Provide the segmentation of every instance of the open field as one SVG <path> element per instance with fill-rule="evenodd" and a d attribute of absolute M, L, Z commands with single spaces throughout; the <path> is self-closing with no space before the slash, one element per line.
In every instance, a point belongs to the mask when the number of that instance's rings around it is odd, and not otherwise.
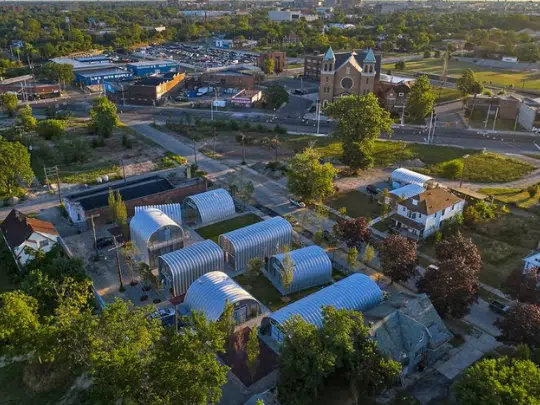
<path fill-rule="evenodd" d="M 335 209 L 338 209 L 342 207 L 346 208 L 347 215 L 354 217 L 365 217 L 374 218 L 381 215 L 381 207 L 375 198 L 356 190 L 352 190 L 344 193 L 339 193 L 326 201 L 325 204 Z"/>
<path fill-rule="evenodd" d="M 539 199 L 537 195 L 531 198 L 529 194 L 526 189 L 516 188 L 481 188 L 479 192 L 492 196 L 498 201 L 507 205 L 512 204 L 519 208 L 527 209 L 533 207 L 538 204 Z"/>
<path fill-rule="evenodd" d="M 477 80 L 487 85 L 491 84 L 495 86 L 505 87 L 512 86 L 517 89 L 522 88 L 536 90 L 540 90 L 540 73 L 536 72 L 524 72 L 495 69 L 476 65 L 471 63 L 448 60 L 448 75 L 454 77 L 459 77 L 463 71 L 468 68 L 472 70 L 476 73 Z M 440 74 L 442 70 L 442 60 L 434 58 L 430 58 L 417 61 L 407 61 L 404 73 L 413 73 L 418 72 L 436 74 Z M 382 66 L 383 73 L 389 70 L 397 74 L 399 73 L 395 68 L 394 64 L 386 64 Z"/>
<path fill-rule="evenodd" d="M 250 213 L 243 215 L 239 216 L 203 227 L 196 229 L 196 232 L 202 237 L 206 239 L 210 239 L 217 242 L 219 235 L 228 232 L 262 221 L 260 217 L 252 213 Z"/>

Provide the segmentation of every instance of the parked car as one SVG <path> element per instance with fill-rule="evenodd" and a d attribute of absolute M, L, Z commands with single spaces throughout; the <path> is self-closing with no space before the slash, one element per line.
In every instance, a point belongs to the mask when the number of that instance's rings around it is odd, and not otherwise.
<path fill-rule="evenodd" d="M 509 311 L 510 307 L 510 306 L 496 300 L 492 300 L 489 304 L 489 308 L 496 313 L 503 315 L 504 315 Z"/>
<path fill-rule="evenodd" d="M 301 208 L 305 208 L 306 206 L 307 205 L 303 202 L 297 200 L 293 198 L 289 198 L 291 205 Z"/>
<path fill-rule="evenodd" d="M 157 311 L 153 312 L 149 317 L 151 319 L 160 319 L 164 327 L 171 326 L 173 326 L 175 322 L 175 312 L 173 308 L 162 308 Z"/>
<path fill-rule="evenodd" d="M 371 184 L 366 187 L 366 191 L 371 194 L 375 195 L 379 194 L 381 190 L 379 188 L 372 184 Z"/>
<path fill-rule="evenodd" d="M 112 237 L 101 237 L 96 240 L 96 248 L 99 250 L 101 250 L 107 247 L 112 245 L 113 243 L 114 242 Z"/>

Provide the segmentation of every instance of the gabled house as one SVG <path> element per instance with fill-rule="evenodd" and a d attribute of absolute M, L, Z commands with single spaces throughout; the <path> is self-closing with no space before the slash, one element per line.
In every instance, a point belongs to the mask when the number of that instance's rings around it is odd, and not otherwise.
<path fill-rule="evenodd" d="M 435 188 L 422 193 L 402 201 L 397 204 L 397 213 L 390 217 L 393 222 L 393 228 L 406 236 L 419 240 L 423 239 L 438 231 L 444 226 L 444 222 L 449 220 L 463 212 L 465 201 L 443 188 Z"/>
<path fill-rule="evenodd" d="M 0 227 L 3 237 L 17 262 L 18 266 L 23 266 L 34 258 L 36 252 L 41 249 L 44 253 L 48 252 L 59 243 L 59 234 L 52 223 L 34 218 L 29 217 L 14 208 L 2 223 Z"/>
<path fill-rule="evenodd" d="M 401 113 L 407 104 L 408 96 L 412 83 L 412 81 L 406 81 L 404 80 L 399 83 L 393 86 L 386 92 L 385 97 L 385 105 L 387 110 L 391 112 L 397 112 Z"/>
<path fill-rule="evenodd" d="M 537 273 L 540 273 L 540 251 L 538 249 L 523 259 L 524 263 L 523 272 L 524 273 L 531 270 L 536 269 Z"/>

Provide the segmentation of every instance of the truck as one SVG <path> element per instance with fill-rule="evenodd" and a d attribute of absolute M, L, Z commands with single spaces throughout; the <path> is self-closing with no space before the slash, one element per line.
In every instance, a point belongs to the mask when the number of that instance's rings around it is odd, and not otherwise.
<path fill-rule="evenodd" d="M 223 108 L 226 107 L 226 100 L 213 100 L 213 107 L 219 107 Z"/>

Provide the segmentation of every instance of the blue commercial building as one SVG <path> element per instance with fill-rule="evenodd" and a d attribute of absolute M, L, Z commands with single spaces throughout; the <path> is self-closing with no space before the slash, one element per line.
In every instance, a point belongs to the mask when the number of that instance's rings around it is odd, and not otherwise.
<path fill-rule="evenodd" d="M 106 55 L 97 55 L 95 56 L 82 57 L 74 58 L 77 62 L 93 64 L 109 63 L 111 62 L 111 58 Z"/>
<path fill-rule="evenodd" d="M 133 78 L 132 72 L 128 71 L 118 68 L 110 68 L 108 69 L 100 69 L 77 72 L 75 72 L 75 82 L 82 85 L 86 86 L 102 84 L 107 81 L 116 80 L 129 80 Z"/>
<path fill-rule="evenodd" d="M 146 61 L 142 62 L 138 62 L 126 64 L 128 69 L 134 76 L 139 77 L 143 77 L 155 74 L 171 73 L 175 73 L 180 71 L 180 67 L 178 63 L 173 61 Z"/>

